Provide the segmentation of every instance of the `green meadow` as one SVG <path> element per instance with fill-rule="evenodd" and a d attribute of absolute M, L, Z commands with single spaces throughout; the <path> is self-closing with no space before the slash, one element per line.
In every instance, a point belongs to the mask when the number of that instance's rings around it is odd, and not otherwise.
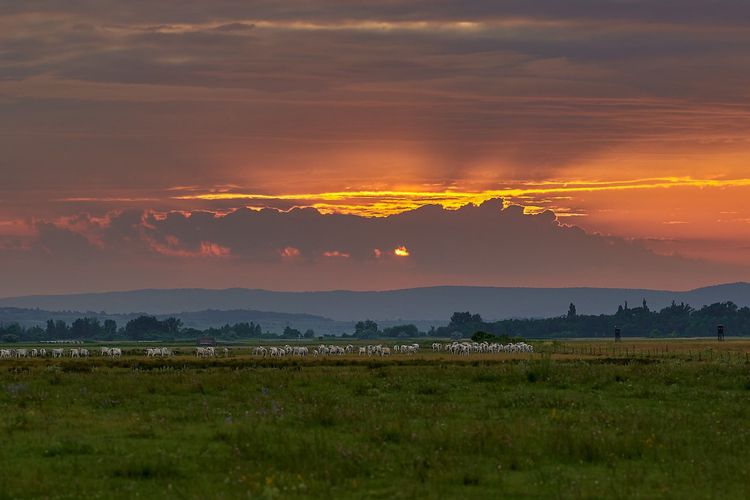
<path fill-rule="evenodd" d="M 417 357 L 266 360 L 248 356 L 203 360 L 186 355 L 164 360 L 127 356 L 122 359 L 4 360 L 0 363 L 0 498 L 537 498 L 750 498 L 750 365 L 741 357 L 669 356 L 598 356 L 540 354 L 514 357 L 496 355 L 462 359 L 424 354 Z"/>

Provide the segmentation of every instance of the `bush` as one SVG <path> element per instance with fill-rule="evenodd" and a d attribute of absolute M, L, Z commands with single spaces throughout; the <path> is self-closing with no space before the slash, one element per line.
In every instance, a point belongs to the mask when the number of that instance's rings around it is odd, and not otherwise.
<path fill-rule="evenodd" d="M 477 331 L 471 336 L 471 340 L 475 342 L 494 342 L 501 343 L 505 344 L 513 342 L 520 342 L 524 340 L 523 338 L 519 337 L 512 337 L 505 334 L 498 336 L 487 332 L 481 331 Z"/>

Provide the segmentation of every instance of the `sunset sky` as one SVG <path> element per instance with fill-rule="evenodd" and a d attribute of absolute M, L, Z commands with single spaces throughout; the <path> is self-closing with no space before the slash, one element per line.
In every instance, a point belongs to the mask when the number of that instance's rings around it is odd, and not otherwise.
<path fill-rule="evenodd" d="M 743 0 L 644 0 L 376 1 L 27 0 L 0 5 L 0 296 L 158 287 L 246 287 L 284 290 L 379 289 L 444 284 L 685 288 L 750 278 L 750 4 Z"/>

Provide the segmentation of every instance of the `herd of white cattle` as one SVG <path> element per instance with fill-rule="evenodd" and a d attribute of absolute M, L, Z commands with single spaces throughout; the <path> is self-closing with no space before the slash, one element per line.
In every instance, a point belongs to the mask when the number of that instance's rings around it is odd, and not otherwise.
<path fill-rule="evenodd" d="M 443 344 L 436 342 L 432 344 L 432 349 L 436 351 L 444 351 L 452 354 L 467 355 L 474 353 L 533 353 L 534 349 L 532 345 L 523 342 L 504 344 L 499 343 L 477 342 L 455 342 Z"/>
<path fill-rule="evenodd" d="M 420 353 L 420 346 L 417 342 L 410 344 L 397 344 L 389 346 L 380 344 L 355 346 L 351 344 L 342 345 L 294 346 L 259 346 L 250 348 L 251 355 L 266 357 L 310 356 L 317 357 L 352 355 L 369 356 L 414 355 Z M 120 358 L 123 354 L 123 349 L 116 347 L 102 347 L 95 351 L 80 347 L 67 349 L 61 348 L 34 348 L 0 349 L 0 359 L 49 357 L 56 358 L 87 358 L 98 353 L 101 357 Z M 483 342 L 455 341 L 448 343 L 433 342 L 431 346 L 432 351 L 466 356 L 482 353 L 534 353 L 534 347 L 523 342 L 504 344 Z M 135 348 L 127 352 L 131 354 L 143 354 L 149 358 L 166 358 L 174 356 L 181 351 L 168 347 L 148 347 L 143 349 Z M 194 348 L 195 357 L 204 358 L 220 356 L 228 357 L 233 353 L 226 347 L 218 349 L 212 346 Z M 234 353 L 241 354 L 241 348 L 235 348 Z"/>
<path fill-rule="evenodd" d="M 78 358 L 87 358 L 91 356 L 93 352 L 86 348 L 73 348 L 69 349 L 57 348 L 50 349 L 42 348 L 20 348 L 16 349 L 0 349 L 0 359 L 5 358 L 28 358 L 45 357 L 49 356 L 53 358 L 61 358 L 65 357 Z M 123 353 L 121 348 L 113 347 L 102 347 L 99 352 L 101 356 L 112 357 L 121 357 Z"/>
<path fill-rule="evenodd" d="M 322 344 L 314 347 L 299 346 L 267 347 L 259 346 L 252 349 L 253 355 L 274 357 L 297 356 L 342 356 L 348 354 L 356 354 L 360 356 L 389 356 L 395 354 L 415 355 L 421 351 L 418 343 L 387 346 L 380 344 L 359 346 L 355 346 L 351 344 L 343 346 L 329 345 Z M 461 355 L 468 355 L 476 353 L 533 353 L 534 349 L 532 345 L 522 342 L 505 344 L 482 342 L 465 342 L 442 343 L 436 342 L 431 345 L 433 351 Z"/>

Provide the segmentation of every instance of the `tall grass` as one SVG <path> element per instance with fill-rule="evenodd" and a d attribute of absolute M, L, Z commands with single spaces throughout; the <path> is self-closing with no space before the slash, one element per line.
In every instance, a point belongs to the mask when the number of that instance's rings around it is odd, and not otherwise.
<path fill-rule="evenodd" d="M 611 497 L 699 497 L 746 498 L 750 495 L 750 425 L 750 373 L 746 364 L 662 359 L 646 362 L 599 359 L 563 361 L 547 357 L 503 362 L 340 361 L 327 363 L 251 361 L 139 363 L 82 367 L 84 363 L 11 363 L 0 367 L 0 496 L 65 498 L 84 497 L 188 497 L 193 498 L 260 497 L 384 498 Z"/>

